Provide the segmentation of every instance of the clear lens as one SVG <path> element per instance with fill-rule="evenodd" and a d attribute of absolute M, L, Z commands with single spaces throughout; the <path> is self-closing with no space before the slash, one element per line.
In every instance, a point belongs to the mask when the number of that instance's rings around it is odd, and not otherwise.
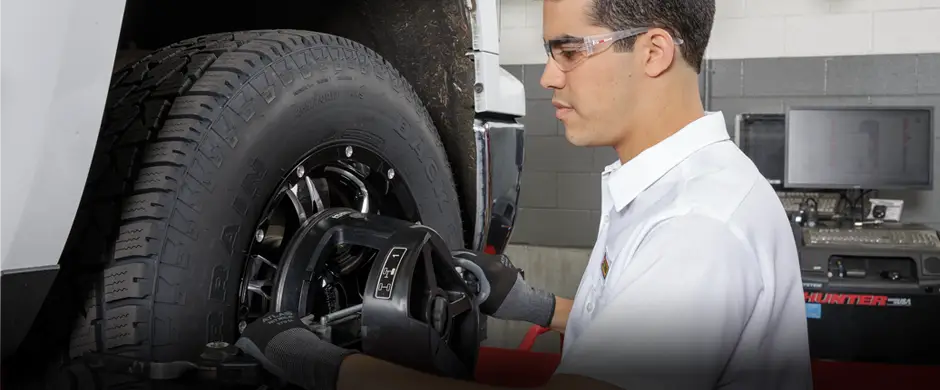
<path fill-rule="evenodd" d="M 576 42 L 556 40 L 548 42 L 546 45 L 547 54 L 554 60 L 559 68 L 565 71 L 572 69 L 588 56 L 584 46 L 583 41 L 580 39 Z"/>

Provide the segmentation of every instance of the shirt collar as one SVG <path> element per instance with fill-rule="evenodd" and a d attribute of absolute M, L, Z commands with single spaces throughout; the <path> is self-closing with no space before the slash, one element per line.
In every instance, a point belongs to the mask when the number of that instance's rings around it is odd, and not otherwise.
<path fill-rule="evenodd" d="M 602 175 L 607 183 L 606 190 L 610 192 L 611 199 L 617 211 L 621 211 L 643 191 L 688 157 L 698 150 L 708 145 L 729 139 L 723 114 L 719 112 L 706 112 L 706 115 L 692 122 L 657 144 L 645 150 L 625 164 L 621 164 L 620 159 L 604 168 Z"/>

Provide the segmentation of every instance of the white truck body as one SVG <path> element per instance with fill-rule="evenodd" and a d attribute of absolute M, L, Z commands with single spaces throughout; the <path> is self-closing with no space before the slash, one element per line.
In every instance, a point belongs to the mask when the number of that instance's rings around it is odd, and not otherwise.
<path fill-rule="evenodd" d="M 2 104 L 0 111 L 2 188 L 2 221 L 0 271 L 7 272 L 53 266 L 57 264 L 75 215 L 92 158 L 110 81 L 125 4 L 123 0 L 8 0 L 3 3 L 0 26 Z M 56 178 L 53 186 L 48 178 Z"/>

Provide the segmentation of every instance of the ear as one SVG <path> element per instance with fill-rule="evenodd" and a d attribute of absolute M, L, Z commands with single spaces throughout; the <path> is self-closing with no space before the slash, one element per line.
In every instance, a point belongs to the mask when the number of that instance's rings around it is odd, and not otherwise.
<path fill-rule="evenodd" d="M 645 73 L 650 77 L 654 78 L 659 76 L 669 69 L 676 58 L 676 47 L 675 42 L 666 30 L 659 28 L 654 28 L 646 33 L 648 42 L 646 49 L 647 55 L 645 67 Z"/>

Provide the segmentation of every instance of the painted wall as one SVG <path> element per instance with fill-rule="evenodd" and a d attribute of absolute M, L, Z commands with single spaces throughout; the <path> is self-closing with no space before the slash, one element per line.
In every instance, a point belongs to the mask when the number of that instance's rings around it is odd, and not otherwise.
<path fill-rule="evenodd" d="M 799 57 L 814 56 L 889 54 L 940 52 L 940 29 L 936 22 L 940 17 L 940 0 L 716 0 L 716 19 L 707 56 L 715 59 Z"/>
<path fill-rule="evenodd" d="M 940 52 L 940 0 L 716 0 L 716 18 L 707 56 L 714 59 L 730 59 L 852 55 L 923 53 Z M 501 0 L 501 63 L 510 65 L 544 63 L 545 55 L 541 45 L 541 0 Z"/>
<path fill-rule="evenodd" d="M 933 105 L 940 115 L 940 25 L 940 0 L 892 0 L 866 1 L 786 0 L 787 7 L 775 6 L 768 0 L 718 0 L 717 40 L 713 40 L 710 49 L 713 56 L 710 70 L 702 74 L 711 76 L 712 89 L 707 99 L 711 110 L 720 110 L 725 114 L 730 134 L 734 115 L 747 112 L 782 113 L 789 105 Z M 523 80 L 527 92 L 526 156 L 518 224 L 513 236 L 513 243 L 567 247 L 588 247 L 593 244 L 600 215 L 600 170 L 616 158 L 612 150 L 605 148 L 577 148 L 568 143 L 550 105 L 551 93 L 537 84 L 546 60 L 540 42 L 541 0 L 502 0 L 502 29 L 501 56 L 505 68 Z M 785 25 L 815 18 L 819 22 L 807 23 L 818 31 L 824 26 L 828 32 L 844 15 L 868 15 L 872 28 L 865 34 L 868 44 L 854 46 L 865 49 L 851 56 L 842 48 L 831 48 L 832 53 L 802 54 L 798 51 L 787 52 L 786 42 L 796 40 L 796 33 L 780 30 L 782 45 L 771 44 L 765 47 L 750 41 L 753 34 L 764 34 L 761 23 L 747 21 L 783 20 Z M 905 220 L 926 223 L 940 229 L 940 150 L 935 150 L 935 189 L 931 191 L 882 191 L 880 196 L 905 199 Z M 893 31 L 875 35 L 883 21 L 902 15 Z M 933 24 L 916 22 L 920 17 L 905 19 L 903 15 L 935 15 Z M 920 34 L 897 35 L 908 28 L 908 24 L 921 26 Z M 736 29 L 735 38 L 721 38 L 723 28 Z M 896 45 L 874 44 L 883 38 L 885 33 Z M 895 51 L 902 54 L 874 54 L 876 48 Z M 935 117 L 935 138 L 940 146 L 940 131 Z M 753 31 L 740 27 L 749 23 L 754 26 Z M 839 28 L 828 37 L 841 36 Z M 908 50 L 924 54 L 903 54 Z"/>
<path fill-rule="evenodd" d="M 500 63 L 505 64 L 526 64 L 545 63 L 546 56 L 542 45 L 542 0 L 500 0 Z"/>

